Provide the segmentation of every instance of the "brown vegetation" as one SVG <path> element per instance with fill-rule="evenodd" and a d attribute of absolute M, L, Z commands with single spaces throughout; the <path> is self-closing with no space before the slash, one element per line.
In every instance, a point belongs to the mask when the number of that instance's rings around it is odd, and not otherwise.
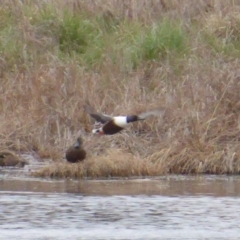
<path fill-rule="evenodd" d="M 55 177 L 97 177 L 142 175 L 155 175 L 171 173 L 212 173 L 216 174 L 231 173 L 235 174 L 240 172 L 239 124 L 240 102 L 240 38 L 239 32 L 240 12 L 240 1 L 217 1 L 135 0 L 53 1 L 6 1 L 1 2 L 0 45 L 0 75 L 1 81 L 0 94 L 0 142 L 2 147 L 17 151 L 35 151 L 42 157 L 52 158 L 56 163 L 40 171 L 38 175 Z M 92 121 L 83 111 L 83 105 L 87 101 L 100 111 L 115 115 L 122 114 L 137 113 L 161 107 L 168 109 L 164 116 L 133 124 L 121 134 L 99 138 L 91 135 Z M 67 163 L 62 163 L 65 152 L 79 134 L 83 137 L 88 158 L 82 163 L 72 165 Z"/>
<path fill-rule="evenodd" d="M 114 149 L 112 150 L 107 150 L 106 155 L 97 157 L 92 157 L 87 160 L 80 163 L 75 164 L 65 163 L 55 163 L 49 166 L 44 167 L 39 171 L 35 173 L 35 176 L 42 176 L 64 178 L 99 178 L 120 177 L 143 176 L 154 176 L 158 175 L 163 174 L 162 169 L 157 168 L 153 163 L 144 160 L 136 157 L 131 154 L 122 151 L 118 149 Z"/>

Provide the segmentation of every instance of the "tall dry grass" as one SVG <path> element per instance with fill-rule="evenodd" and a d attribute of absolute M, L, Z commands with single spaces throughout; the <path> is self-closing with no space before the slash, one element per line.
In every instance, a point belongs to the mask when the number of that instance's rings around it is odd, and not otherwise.
<path fill-rule="evenodd" d="M 0 91 L 0 142 L 3 148 L 18 151 L 36 151 L 41 157 L 51 158 L 61 163 L 44 170 L 41 174 L 48 176 L 69 176 L 68 172 L 74 169 L 73 177 L 87 177 L 143 175 L 152 175 L 172 173 L 239 173 L 240 153 L 239 147 L 240 75 L 239 68 L 240 64 L 239 13 L 240 1 L 192 1 L 138 0 L 112 1 L 106 0 L 82 1 L 78 0 L 66 1 L 30 1 L 2 1 L 0 7 L 1 20 L 0 27 L 0 76 L 1 80 Z M 166 109 L 164 116 L 133 124 L 121 134 L 99 138 L 91 135 L 92 121 L 82 110 L 86 100 L 98 110 L 111 114 L 130 114 L 161 107 Z M 74 142 L 79 133 L 85 140 L 85 147 L 88 153 L 88 160 L 76 168 L 62 163 L 65 149 Z"/>

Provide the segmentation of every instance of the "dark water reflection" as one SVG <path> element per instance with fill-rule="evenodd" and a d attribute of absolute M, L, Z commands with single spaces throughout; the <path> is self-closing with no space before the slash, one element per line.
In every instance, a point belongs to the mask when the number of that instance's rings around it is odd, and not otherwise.
<path fill-rule="evenodd" d="M 81 195 L 111 196 L 114 195 L 146 195 L 183 196 L 194 196 L 203 195 L 219 197 L 228 196 L 226 197 L 235 196 L 240 196 L 240 177 L 235 176 L 233 177 L 223 176 L 225 177 L 211 176 L 168 176 L 170 177 L 165 177 L 138 179 L 114 180 L 81 180 L 77 181 L 71 180 L 47 180 L 28 178 L 17 178 L 19 177 L 5 179 L 0 177 L 0 191 L 12 191 L 13 193 L 17 191 L 40 192 L 44 192 L 71 193 Z"/>
<path fill-rule="evenodd" d="M 152 179 L 118 180 L 111 180 L 51 181 L 17 177 L 7 177 L 0 173 L 0 239 L 60 239 L 183 239 L 240 239 L 240 177 L 229 177 L 203 176 L 193 177 L 179 176 L 163 177 Z"/>

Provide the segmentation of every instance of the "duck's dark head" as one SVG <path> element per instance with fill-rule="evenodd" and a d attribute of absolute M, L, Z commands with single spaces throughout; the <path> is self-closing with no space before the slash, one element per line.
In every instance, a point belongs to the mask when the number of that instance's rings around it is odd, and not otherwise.
<path fill-rule="evenodd" d="M 74 148 L 78 148 L 82 145 L 83 141 L 81 137 L 78 137 L 74 145 Z"/>

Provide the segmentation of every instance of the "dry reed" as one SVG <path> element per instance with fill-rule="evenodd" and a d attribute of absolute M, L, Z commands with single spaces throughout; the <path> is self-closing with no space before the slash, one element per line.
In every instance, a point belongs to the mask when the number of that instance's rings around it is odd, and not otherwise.
<path fill-rule="evenodd" d="M 155 175 L 171 173 L 212 173 L 217 174 L 230 173 L 239 174 L 240 154 L 239 146 L 240 78 L 239 12 L 235 9 L 240 7 L 240 1 L 194 1 L 136 0 L 114 1 L 106 0 L 82 1 L 78 0 L 68 1 L 7 1 L 1 2 L 0 12 L 2 20 L 0 27 L 0 76 L 1 80 L 0 93 L 0 142 L 2 147 L 18 152 L 35 151 L 42 157 L 52 158 L 56 165 L 44 168 L 38 175 L 64 177 L 97 177 L 143 175 Z M 166 113 L 160 118 L 153 118 L 141 123 L 134 123 L 121 134 L 99 138 L 91 135 L 92 121 L 82 110 L 86 100 L 98 110 L 114 115 L 134 113 L 161 107 L 166 108 Z M 73 166 L 62 162 L 66 148 L 74 142 L 79 132 L 84 139 L 88 157 L 85 162 Z"/>

